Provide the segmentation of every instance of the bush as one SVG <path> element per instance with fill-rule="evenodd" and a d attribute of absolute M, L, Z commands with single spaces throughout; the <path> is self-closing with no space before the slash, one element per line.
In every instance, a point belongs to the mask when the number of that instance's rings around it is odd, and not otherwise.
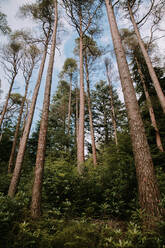
<path fill-rule="evenodd" d="M 99 164 L 96 170 L 92 169 L 90 164 L 86 167 L 82 176 L 77 175 L 75 166 L 73 166 L 62 160 L 51 162 L 47 161 L 45 168 L 43 187 L 43 207 L 44 211 L 49 211 L 49 214 L 56 218 L 67 217 L 81 217 L 83 216 L 95 218 L 106 218 L 106 216 L 127 218 L 130 214 L 134 206 L 135 209 L 136 195 L 136 184 L 135 169 L 132 160 L 128 163 L 128 159 L 124 160 L 118 160 L 119 156 L 123 156 L 117 153 L 116 160 L 114 158 L 110 165 L 107 161 L 103 164 Z"/>
<path fill-rule="evenodd" d="M 99 234 L 97 226 L 93 224 L 82 222 L 84 221 L 71 221 L 73 222 L 69 222 L 63 229 L 57 231 L 56 235 L 55 233 L 54 247 L 63 248 L 63 247 L 70 248 L 75 248 L 79 247 L 84 248 L 90 247 L 91 248 L 96 248 L 98 244 L 99 240 Z"/>
<path fill-rule="evenodd" d="M 120 247 L 129 248 L 163 248 L 163 245 L 165 245 L 165 241 L 163 236 L 159 235 L 159 231 L 157 232 L 152 231 L 148 232 L 144 232 L 139 225 L 132 222 L 127 223 L 115 221 L 111 222 L 107 221 L 106 222 L 102 221 L 88 221 L 84 219 L 68 221 L 60 220 L 59 221 L 47 218 L 46 217 L 37 222 L 23 222 L 19 224 L 19 230 L 14 240 L 12 248 L 45 248 L 43 247 L 52 248 L 75 248 L 79 247 L 84 248 L 105 248 L 109 247 L 114 248 Z"/>
<path fill-rule="evenodd" d="M 4 246 L 1 247 L 7 247 L 8 242 L 12 240 L 13 233 L 17 225 L 17 222 L 21 221 L 23 208 L 24 207 L 23 202 L 19 201 L 17 198 L 13 199 L 9 198 L 10 197 L 4 196 L 1 192 L 0 194 L 0 235 L 0 244 Z"/>

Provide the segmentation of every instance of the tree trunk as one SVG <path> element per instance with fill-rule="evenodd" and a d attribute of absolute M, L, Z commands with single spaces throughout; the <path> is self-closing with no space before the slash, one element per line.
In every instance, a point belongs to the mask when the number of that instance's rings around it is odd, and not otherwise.
<path fill-rule="evenodd" d="M 141 207 L 145 212 L 148 218 L 152 221 L 152 217 L 160 217 L 161 213 L 160 202 L 160 196 L 155 176 L 154 169 L 150 152 L 146 136 L 145 131 L 140 112 L 134 89 L 125 55 L 117 25 L 111 1 L 105 0 L 109 22 L 112 35 L 112 38 L 116 56 L 118 65 L 119 71 L 126 107 L 132 143 L 135 161 L 136 171 L 138 184 L 139 198 L 139 202 Z"/>
<path fill-rule="evenodd" d="M 106 65 L 106 71 L 107 77 L 109 84 L 110 93 L 111 101 L 110 101 L 112 113 L 112 120 L 114 131 L 115 143 L 117 147 L 118 144 L 117 131 L 116 118 L 114 105 L 114 101 L 112 87 L 109 74 L 108 72 L 108 68 Z"/>
<path fill-rule="evenodd" d="M 16 129 L 14 136 L 14 140 L 12 146 L 12 148 L 9 161 L 8 168 L 8 173 L 11 173 L 12 171 L 13 164 L 15 152 L 17 143 L 17 139 L 20 127 L 20 125 L 21 121 L 24 108 L 24 106 L 26 99 L 28 91 L 28 87 L 29 85 L 30 79 L 32 75 L 32 74 L 35 64 L 33 59 L 31 66 L 30 71 L 29 69 L 29 74 L 27 78 L 28 79 L 25 79 L 26 86 L 25 87 L 25 92 L 21 105 L 21 107 L 19 115 L 17 122 Z"/>
<path fill-rule="evenodd" d="M 136 65 L 137 63 L 138 72 L 140 76 L 141 81 L 143 86 L 146 99 L 149 112 L 152 125 L 154 127 L 156 135 L 156 142 L 158 149 L 162 152 L 164 151 L 163 148 L 160 136 L 159 129 L 158 129 L 155 117 L 154 111 L 152 105 L 152 104 L 148 90 L 146 86 L 143 74 L 141 70 L 139 62 L 135 56 Z"/>
<path fill-rule="evenodd" d="M 48 119 L 50 100 L 51 85 L 52 79 L 53 68 L 55 53 L 56 43 L 57 25 L 58 21 L 58 17 L 57 0 L 54 1 L 55 15 L 55 19 L 53 32 L 52 37 L 52 42 L 50 55 L 48 68 L 47 73 L 44 99 L 42 115 L 40 129 L 39 135 L 37 152 L 36 159 L 36 163 L 34 181 L 32 192 L 31 214 L 31 217 L 35 219 L 36 218 L 38 218 L 41 214 L 40 206 L 41 204 L 41 200 L 42 184 L 43 178 L 44 160 L 45 156 L 46 138 L 47 129 L 48 123 Z"/>
<path fill-rule="evenodd" d="M 23 132 L 25 128 L 27 118 L 29 109 L 28 106 L 28 102 L 29 101 L 25 100 L 26 104 L 26 111 L 24 115 L 23 126 L 21 131 L 23 135 Z"/>
<path fill-rule="evenodd" d="M 92 148 L 93 162 L 95 169 L 97 165 L 96 149 L 94 134 L 93 120 L 92 115 L 91 105 L 90 90 L 89 78 L 89 74 L 87 60 L 87 56 L 85 56 L 85 62 L 86 76 L 87 86 L 88 102 L 88 110 L 89 114 L 90 128 L 91 138 L 92 144 Z"/>
<path fill-rule="evenodd" d="M 78 141 L 79 127 L 79 103 L 78 90 L 78 86 L 76 86 L 76 126 L 75 124 L 76 129 L 75 133 L 76 139 L 76 143 L 77 157 L 78 159 Z"/>
<path fill-rule="evenodd" d="M 80 13 L 80 105 L 79 122 L 79 126 L 78 143 L 78 170 L 79 174 L 82 174 L 83 168 L 82 169 L 82 165 L 84 162 L 84 102 L 85 104 L 84 95 L 84 82 L 83 65 L 83 40 L 82 23 L 82 17 Z"/>
<path fill-rule="evenodd" d="M 8 192 L 8 196 L 13 197 L 14 197 L 15 194 L 17 189 L 17 186 L 19 182 L 21 170 L 25 152 L 27 141 L 30 131 L 34 113 L 37 99 L 43 73 L 45 63 L 47 54 L 48 45 L 48 41 L 47 40 L 45 47 L 44 53 L 42 59 L 42 60 L 39 71 L 38 77 L 34 91 L 31 105 L 30 109 L 25 126 L 19 145 L 15 166 Z"/>
<path fill-rule="evenodd" d="M 70 75 L 70 81 L 69 96 L 69 101 L 68 105 L 69 103 L 68 108 L 68 136 L 70 133 L 70 125 L 71 111 L 71 103 L 72 89 L 72 75 Z"/>
<path fill-rule="evenodd" d="M 12 148 L 9 161 L 8 168 L 8 173 L 11 173 L 12 171 L 13 164 L 15 152 L 17 143 L 17 139 L 20 127 L 20 125 L 22 117 L 24 106 L 24 105 L 27 95 L 29 83 L 30 77 L 29 80 L 26 82 L 25 93 L 22 101 L 20 110 L 18 119 L 17 120 L 16 130 L 15 131 L 14 138 L 12 146 Z"/>
<path fill-rule="evenodd" d="M 104 127 L 105 141 L 106 146 L 107 145 L 109 141 L 109 133 L 107 119 L 107 115 L 105 105 L 106 107 L 104 100 L 103 102 L 103 112 L 104 118 L 103 123 L 104 121 Z"/>
<path fill-rule="evenodd" d="M 140 33 L 137 26 L 133 15 L 132 10 L 128 2 L 128 8 L 130 16 L 134 29 L 136 35 L 143 55 L 147 65 L 149 72 L 155 88 L 158 98 L 162 107 L 164 114 L 165 112 L 165 97 L 161 88 L 156 74 L 153 67 L 149 56 L 146 50 L 143 42 L 141 38 Z"/>
<path fill-rule="evenodd" d="M 1 128 L 4 117 L 7 110 L 8 103 L 11 93 L 12 89 L 15 79 L 15 78 L 17 74 L 18 73 L 15 73 L 12 79 L 9 90 L 5 103 L 4 107 L 3 108 L 2 114 L 1 115 L 0 124 L 0 128 Z"/>

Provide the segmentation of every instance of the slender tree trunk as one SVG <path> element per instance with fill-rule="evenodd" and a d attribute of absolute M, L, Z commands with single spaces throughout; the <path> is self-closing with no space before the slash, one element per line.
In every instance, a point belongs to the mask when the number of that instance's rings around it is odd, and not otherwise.
<path fill-rule="evenodd" d="M 70 75 L 70 83 L 69 94 L 69 98 L 68 113 L 68 136 L 70 133 L 70 125 L 71 111 L 71 103 L 72 89 L 72 75 Z"/>
<path fill-rule="evenodd" d="M 2 140 L 3 135 L 1 131 L 0 138 L 0 143 Z"/>
<path fill-rule="evenodd" d="M 30 79 L 32 75 L 32 74 L 35 64 L 33 59 L 33 62 L 32 62 L 28 77 L 26 78 L 28 79 L 25 79 L 26 84 L 25 88 L 25 92 L 21 105 L 21 107 L 19 115 L 17 122 L 16 129 L 14 137 L 14 142 L 13 140 L 12 148 L 9 161 L 8 168 L 8 173 L 11 173 L 12 171 L 13 164 L 15 152 L 17 143 L 17 139 L 20 127 L 20 125 L 21 121 L 24 108 L 24 106 L 27 96 L 28 90 Z"/>
<path fill-rule="evenodd" d="M 128 66 L 121 39 L 118 29 L 111 1 L 105 0 L 110 27 L 115 51 L 121 80 L 122 88 L 124 96 L 128 118 L 130 131 L 135 161 L 136 171 L 138 184 L 139 194 L 139 200 L 141 208 L 143 209 L 148 216 L 147 216 L 151 222 L 153 217 L 160 217 L 161 213 L 161 209 L 159 205 L 160 201 L 160 196 L 155 176 L 154 169 L 150 152 L 146 136 L 144 127 L 141 116 L 133 85 L 131 78 L 130 72 Z"/>
<path fill-rule="evenodd" d="M 13 164 L 14 158 L 17 142 L 18 135 L 20 127 L 20 125 L 22 117 L 24 106 L 24 105 L 27 95 L 29 83 L 30 77 L 29 80 L 26 82 L 25 93 L 22 101 L 20 110 L 19 115 L 17 121 L 16 129 L 15 131 L 14 138 L 12 146 L 12 148 L 9 161 L 8 168 L 8 173 L 11 173 L 12 171 Z"/>
<path fill-rule="evenodd" d="M 128 8 L 130 16 L 134 29 L 136 35 L 141 49 L 143 55 L 147 65 L 149 72 L 155 88 L 158 98 L 162 107 L 164 114 L 165 112 L 165 97 L 161 88 L 160 85 L 159 81 L 153 67 L 149 56 L 146 50 L 142 39 L 134 18 L 131 7 L 130 6 L 128 2 Z"/>
<path fill-rule="evenodd" d="M 110 93 L 111 101 L 110 101 L 112 113 L 112 121 L 114 130 L 114 134 L 116 146 L 118 145 L 117 130 L 116 118 L 114 104 L 113 92 L 111 83 L 110 78 L 108 71 L 108 67 L 106 65 L 106 71 L 107 77 L 109 84 Z"/>
<path fill-rule="evenodd" d="M 105 103 L 103 101 L 103 107 L 104 105 L 103 109 L 104 119 L 104 127 L 105 139 L 105 143 L 107 146 L 109 139 L 108 124 L 107 123 L 107 115 L 105 107 Z"/>
<path fill-rule="evenodd" d="M 90 90 L 89 75 L 87 60 L 87 56 L 85 54 L 85 62 L 86 76 L 87 86 L 88 102 L 88 110 L 89 114 L 90 128 L 91 138 L 92 144 L 92 148 L 93 162 L 95 169 L 97 165 L 97 163 L 96 148 L 94 134 L 93 120 L 92 116 L 91 103 Z"/>
<path fill-rule="evenodd" d="M 156 142 L 158 149 L 162 152 L 164 151 L 163 148 L 160 136 L 159 129 L 158 129 L 155 117 L 154 111 L 152 105 L 151 99 L 147 88 L 145 82 L 143 74 L 141 70 L 139 62 L 135 56 L 136 65 L 137 63 L 138 72 L 140 76 L 141 81 L 143 86 L 146 99 L 149 112 L 152 125 L 154 127 L 156 135 Z"/>
<path fill-rule="evenodd" d="M 35 174 L 33 187 L 32 194 L 31 213 L 31 217 L 35 219 L 36 218 L 38 218 L 41 214 L 40 206 L 41 204 L 41 200 L 42 184 L 43 178 L 44 160 L 45 156 L 46 138 L 47 129 L 48 123 L 48 119 L 50 100 L 51 85 L 52 79 L 53 67 L 55 54 L 56 40 L 57 29 L 58 17 L 57 0 L 55 0 L 54 3 L 55 15 L 55 19 L 53 32 L 52 37 L 52 42 L 50 55 L 48 68 L 47 73 L 44 99 L 42 115 L 40 129 L 38 143 L 37 153 L 36 157 L 36 161 Z"/>
<path fill-rule="evenodd" d="M 9 89 L 8 94 L 6 99 L 5 104 L 3 108 L 2 114 L 1 115 L 0 124 L 0 128 L 1 128 L 4 117 L 7 110 L 8 103 L 11 93 L 15 79 L 15 78 L 17 74 L 18 73 L 15 73 L 12 79 Z"/>
<path fill-rule="evenodd" d="M 84 162 L 84 102 L 85 104 L 84 95 L 84 82 L 83 65 L 83 40 L 82 23 L 82 17 L 80 13 L 80 104 L 79 121 L 79 127 L 78 144 L 78 170 L 79 174 L 82 174 L 83 168 L 82 169 L 82 165 Z"/>
<path fill-rule="evenodd" d="M 19 182 L 21 170 L 25 152 L 27 141 L 30 131 L 34 113 L 37 99 L 43 73 L 45 63 L 47 54 L 48 45 L 48 41 L 47 40 L 45 47 L 44 53 L 42 59 L 42 60 L 39 71 L 38 77 L 34 91 L 32 100 L 29 113 L 27 119 L 23 133 L 22 137 L 20 141 L 15 166 L 14 170 L 10 184 L 8 194 L 8 196 L 13 197 L 14 197 L 15 194 L 17 189 L 17 186 Z"/>
<path fill-rule="evenodd" d="M 22 130 L 21 129 L 22 135 L 25 128 L 27 118 L 29 109 L 28 105 L 28 101 L 25 100 L 26 104 L 26 111 L 24 115 L 24 118 Z"/>
<path fill-rule="evenodd" d="M 1 98 L 2 90 L 1 89 L 2 85 L 1 82 L 1 78 L 0 80 L 0 100 Z"/>
<path fill-rule="evenodd" d="M 75 125 L 76 129 L 76 134 L 75 132 L 76 137 L 76 141 L 77 155 L 77 159 L 78 157 L 78 141 L 79 127 L 79 103 L 78 99 L 79 101 L 78 94 L 78 85 L 76 88 L 76 127 Z"/>

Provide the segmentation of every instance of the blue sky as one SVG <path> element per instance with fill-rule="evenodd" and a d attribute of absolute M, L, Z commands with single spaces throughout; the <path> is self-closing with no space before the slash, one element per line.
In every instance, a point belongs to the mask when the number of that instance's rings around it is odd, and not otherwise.
<path fill-rule="evenodd" d="M 60 53 L 56 48 L 56 52 L 54 66 L 54 71 L 52 83 L 52 94 L 54 94 L 57 86 L 58 80 L 58 75 L 62 68 L 64 62 L 67 57 L 73 57 L 74 41 L 77 36 L 76 32 L 69 25 L 63 17 L 64 26 L 68 33 L 62 35 L 61 40 L 62 41 L 59 47 Z M 16 15 L 18 9 L 22 4 L 27 3 L 35 2 L 35 0 L 5 0 L 1 2 L 1 9 L 7 16 L 8 22 L 12 30 L 23 28 L 28 29 L 26 28 L 33 30 L 34 28 L 32 21 L 26 20 L 20 20 Z M 112 43 L 110 34 L 108 21 L 106 15 L 106 11 L 102 21 L 104 30 L 104 32 L 100 35 L 99 42 L 105 46 Z M 45 79 L 47 66 L 46 62 L 45 70 L 42 81 L 42 83 L 37 103 L 37 107 L 34 120 L 36 121 L 39 117 L 39 109 L 42 109 L 42 105 L 44 90 Z M 3 98 L 6 94 L 8 89 L 8 84 L 5 79 L 2 67 L 1 66 L 0 70 L 2 82 Z M 19 87 L 19 91 L 21 94 L 24 90 L 24 86 L 21 75 L 19 75 L 16 80 L 16 87 L 20 86 Z M 120 27 L 128 27 L 131 25 L 128 21 L 124 16 L 120 17 L 120 21 L 119 23 Z M 29 96 L 32 94 L 33 88 L 35 84 L 37 76 L 37 69 L 33 74 L 30 91 L 31 93 Z M 163 54 L 165 50 L 165 40 L 161 39 L 158 43 L 161 50 L 161 54 Z M 99 71 L 99 75 L 97 72 L 97 79 L 105 79 L 105 73 L 104 69 Z M 147 36 L 149 31 L 148 26 L 144 26 L 142 32 L 143 37 Z M 118 82 L 117 84 L 118 91 L 122 100 L 121 88 Z M 7 39 L 1 36 L 1 44 L 5 42 Z M 100 65 L 102 68 L 103 60 L 101 60 Z M 142 11 L 146 11 L 144 7 Z M 96 81 L 96 76 L 95 79 Z"/>
<path fill-rule="evenodd" d="M 16 15 L 18 11 L 19 6 L 20 6 L 26 2 L 31 3 L 36 1 L 34 0 L 25 1 L 23 0 L 9 0 L 2 3 L 1 4 L 1 9 L 7 16 L 8 23 L 12 30 L 21 29 L 23 28 L 32 30 L 32 32 L 34 28 L 33 24 L 34 25 L 32 21 L 19 19 Z M 69 41 L 69 46 L 70 48 L 73 44 L 71 41 L 72 34 L 72 30 L 68 28 L 70 27 L 69 26 L 66 22 L 66 24 L 68 31 L 66 37 L 62 37 L 64 38 L 63 42 L 60 46 L 60 53 L 56 48 L 56 52 L 54 64 L 54 70 L 52 84 L 52 94 L 54 94 L 57 85 L 58 79 L 58 75 L 60 71 L 67 56 L 72 56 L 72 52 L 69 48 L 68 50 L 68 45 L 66 45 L 67 41 Z M 48 59 L 47 59 L 41 86 L 37 103 L 37 108 L 35 112 L 35 116 L 34 120 L 36 121 L 39 117 L 39 109 L 42 109 L 42 106 L 44 91 L 46 72 L 47 67 Z M 24 90 L 24 85 L 23 81 L 22 76 L 23 75 L 19 74 L 16 79 L 15 82 L 15 87 L 14 85 L 15 91 L 16 91 L 22 94 L 23 94 Z M 2 81 L 3 99 L 4 101 L 4 98 L 7 93 L 9 85 L 5 78 L 5 77 L 2 66 L 1 65 L 0 70 L 2 77 Z M 32 95 L 33 89 L 34 88 L 37 77 L 37 69 L 33 74 L 30 85 L 29 94 Z M 1 44 L 3 44 L 7 41 L 7 37 L 3 37 L 2 40 Z M 64 54 L 63 52 L 64 49 Z"/>
<path fill-rule="evenodd" d="M 54 70 L 52 84 L 52 95 L 54 94 L 57 86 L 58 80 L 58 75 L 62 68 L 64 62 L 67 57 L 74 57 L 73 53 L 75 42 L 73 41 L 77 38 L 77 34 L 75 30 L 71 27 L 70 26 L 64 18 L 63 19 L 63 24 L 67 33 L 63 35 L 62 36 L 61 41 L 62 41 L 59 47 L 60 51 L 60 54 L 57 48 L 56 51 L 54 65 Z M 18 11 L 19 6 L 20 6 L 26 2 L 31 3 L 36 1 L 34 0 L 30 0 L 26 1 L 22 0 L 7 0 L 9 1 L 4 1 L 1 5 L 1 10 L 7 15 L 8 23 L 12 30 L 21 29 L 23 28 L 32 30 L 32 32 L 34 28 L 33 25 L 34 25 L 32 21 L 19 19 L 16 15 Z M 44 92 L 44 88 L 48 58 L 47 60 L 43 77 L 41 86 L 37 103 L 37 108 L 35 112 L 35 116 L 34 120 L 36 121 L 39 117 L 39 110 L 42 109 L 42 105 Z M 24 91 L 24 84 L 22 78 L 23 77 L 19 74 L 16 79 L 15 83 L 15 87 L 16 91 L 22 94 Z M 34 88 L 37 77 L 37 72 L 36 70 L 33 74 L 31 81 L 29 92 L 29 98 L 32 94 Z M 9 84 L 6 81 L 4 77 L 2 77 L 2 84 L 3 95 L 4 97 L 7 93 Z M 101 37 L 101 42 L 104 42 L 104 44 L 108 42 L 107 36 L 103 37 L 105 38 Z M 2 44 L 6 42 L 7 38 L 4 37 L 2 40 Z M 0 68 L 1 74 L 2 75 L 4 75 L 2 67 Z M 106 32 L 109 32 L 109 28 L 108 31 Z M 9 12 L 10 9 L 10 14 Z"/>

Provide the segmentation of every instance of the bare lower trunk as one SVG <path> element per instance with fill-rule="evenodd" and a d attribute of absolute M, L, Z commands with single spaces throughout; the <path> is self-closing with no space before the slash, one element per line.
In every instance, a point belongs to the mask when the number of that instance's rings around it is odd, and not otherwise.
<path fill-rule="evenodd" d="M 141 49 L 143 55 L 147 65 L 149 72 L 155 88 L 158 98 L 162 107 L 164 114 L 165 112 L 165 97 L 161 88 L 160 85 L 159 81 L 153 67 L 149 56 L 146 50 L 143 42 L 141 38 L 140 33 L 137 26 L 133 15 L 132 10 L 128 2 L 128 8 L 130 16 L 134 29 L 135 32 Z"/>
<path fill-rule="evenodd" d="M 96 148 L 94 134 L 93 120 L 92 115 L 91 104 L 90 91 L 89 76 L 88 66 L 87 62 L 87 58 L 85 55 L 85 60 L 86 76 L 87 85 L 88 101 L 88 110 L 89 114 L 90 128 L 91 138 L 92 144 L 92 148 L 93 162 L 95 169 L 97 165 L 97 163 Z"/>
<path fill-rule="evenodd" d="M 78 141 L 79 127 L 79 108 L 78 104 L 79 106 L 78 95 L 78 88 L 76 88 L 76 141 L 77 155 L 77 159 L 78 157 Z"/>
<path fill-rule="evenodd" d="M 71 103 L 72 89 L 72 76 L 70 76 L 70 81 L 69 96 L 69 101 L 68 105 L 69 103 L 68 108 L 68 136 L 70 133 L 70 125 L 71 111 Z"/>
<path fill-rule="evenodd" d="M 46 138 L 48 122 L 48 118 L 50 101 L 50 97 L 51 87 L 53 68 L 55 52 L 56 42 L 57 27 L 58 19 L 57 0 L 54 1 L 55 15 L 55 19 L 54 28 L 52 36 L 52 42 L 50 55 L 48 68 L 47 73 L 44 99 L 42 115 L 40 129 L 39 135 L 37 152 L 36 159 L 35 173 L 33 186 L 32 193 L 31 213 L 31 217 L 33 218 L 37 218 L 41 215 L 41 211 L 40 207 L 41 203 L 42 181 L 43 181 L 44 160 L 45 156 Z"/>
<path fill-rule="evenodd" d="M 17 186 L 19 182 L 21 170 L 25 152 L 27 140 L 29 136 L 30 131 L 34 113 L 37 99 L 43 73 L 45 63 L 47 52 L 47 48 L 48 44 L 46 44 L 45 50 L 43 56 L 39 71 L 38 77 L 34 91 L 31 105 L 30 109 L 25 126 L 22 137 L 20 141 L 19 147 L 16 160 L 14 171 L 12 177 L 11 182 L 9 187 L 8 196 L 13 197 L 14 197 L 15 194 L 17 189 Z"/>
<path fill-rule="evenodd" d="M 2 140 L 3 134 L 1 132 L 0 137 L 0 143 Z"/>
<path fill-rule="evenodd" d="M 26 111 L 24 115 L 24 118 L 22 130 L 21 129 L 22 135 L 25 128 L 27 118 L 29 109 L 28 106 L 28 101 L 26 101 Z"/>
<path fill-rule="evenodd" d="M 106 146 L 107 145 L 109 141 L 109 133 L 107 119 L 107 115 L 104 102 L 103 103 L 104 108 L 103 106 L 104 121 L 103 119 L 104 123 L 104 127 L 105 141 Z"/>
<path fill-rule="evenodd" d="M 29 81 L 27 83 L 26 81 L 25 93 L 22 101 L 20 110 L 19 115 L 17 122 L 16 128 L 14 136 L 13 145 L 12 143 L 12 148 L 9 161 L 8 168 L 8 173 L 11 173 L 12 171 L 13 164 L 14 158 L 17 142 L 18 135 L 20 127 L 22 117 L 24 106 L 25 101 L 27 96 Z M 30 78 L 29 79 L 30 81 Z"/>
<path fill-rule="evenodd" d="M 145 131 L 140 112 L 134 89 L 124 51 L 121 39 L 116 22 L 115 17 L 113 10 L 111 1 L 105 0 L 110 27 L 112 35 L 112 38 L 116 55 L 122 87 L 128 117 L 130 132 L 132 143 L 135 161 L 136 171 L 138 184 L 139 194 L 139 201 L 141 207 L 152 221 L 152 217 L 160 217 L 161 213 L 160 202 L 160 196 L 155 176 L 154 169 L 150 152 L 146 136 Z"/>
<path fill-rule="evenodd" d="M 4 105 L 0 120 L 0 128 L 1 128 L 4 117 L 7 110 L 8 103 L 11 93 L 12 89 L 15 79 L 15 78 L 17 74 L 15 74 L 12 79 L 8 93 L 5 103 L 5 105 Z"/>
<path fill-rule="evenodd" d="M 109 84 L 110 93 L 111 101 L 110 100 L 112 115 L 112 122 L 114 130 L 114 134 L 116 146 L 118 145 L 117 130 L 116 118 L 114 105 L 114 101 L 112 87 L 108 71 L 108 67 L 106 65 L 106 71 L 107 77 Z"/>
<path fill-rule="evenodd" d="M 78 144 L 78 170 L 79 174 L 81 174 L 83 170 L 82 165 L 84 162 L 84 102 L 85 104 L 84 95 L 84 83 L 83 66 L 83 43 L 82 26 L 82 18 L 80 15 L 80 104 L 79 121 L 79 127 Z"/>
<path fill-rule="evenodd" d="M 146 99 L 149 112 L 152 125 L 154 127 L 156 135 L 156 142 L 158 149 L 162 152 L 164 151 L 163 148 L 160 136 L 159 129 L 158 129 L 155 117 L 154 111 L 152 105 L 152 104 L 149 93 L 146 86 L 143 74 L 141 70 L 140 65 L 136 57 L 135 58 L 136 62 L 141 81 L 143 86 Z"/>

